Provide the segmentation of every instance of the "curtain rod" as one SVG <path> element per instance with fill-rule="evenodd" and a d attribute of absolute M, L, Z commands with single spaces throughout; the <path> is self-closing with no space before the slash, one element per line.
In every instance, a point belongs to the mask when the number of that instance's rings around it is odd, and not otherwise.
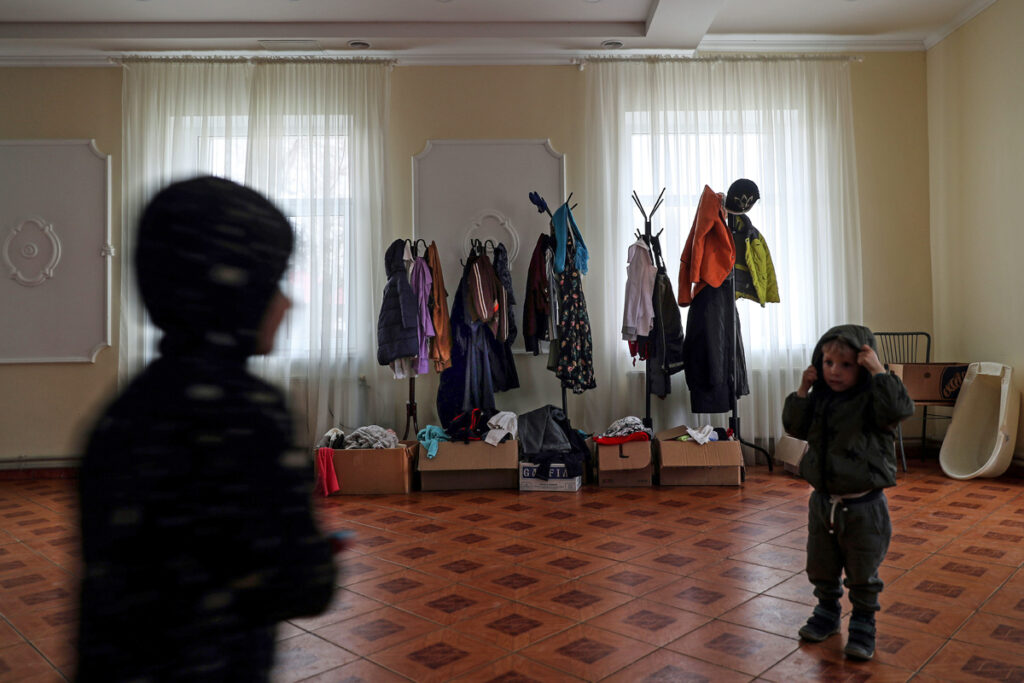
<path fill-rule="evenodd" d="M 127 55 L 110 60 L 114 63 L 126 66 L 136 63 L 295 63 L 379 64 L 393 67 L 397 64 L 397 60 L 380 58 L 320 56 L 316 55 L 306 56 L 297 55 L 279 56 L 242 56 L 220 55 L 209 56 L 193 55 L 169 55 L 165 56 L 143 55 Z"/>
<path fill-rule="evenodd" d="M 666 54 L 660 55 L 628 55 L 614 56 L 596 55 L 574 59 L 573 64 L 578 65 L 581 69 L 589 62 L 633 62 L 642 61 L 654 63 L 665 62 L 779 62 L 804 61 L 810 62 L 827 61 L 850 62 L 863 62 L 863 56 L 826 54 L 788 54 L 766 55 L 710 54 L 687 56 Z"/>

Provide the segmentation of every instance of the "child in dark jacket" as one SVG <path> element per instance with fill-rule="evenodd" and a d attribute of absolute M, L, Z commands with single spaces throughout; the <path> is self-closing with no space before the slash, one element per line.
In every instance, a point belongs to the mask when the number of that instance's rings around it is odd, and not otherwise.
<path fill-rule="evenodd" d="M 846 324 L 830 329 L 818 342 L 812 354 L 812 364 L 804 372 L 799 389 L 786 398 L 782 420 L 787 433 L 808 442 L 808 449 L 800 465 L 800 475 L 814 487 L 809 503 L 807 554 L 807 572 L 819 603 L 799 633 L 803 640 L 820 642 L 840 631 L 840 601 L 845 584 L 853 607 L 844 654 L 855 659 L 870 660 L 875 650 L 875 613 L 880 609 L 878 595 L 884 586 L 877 573 L 887 551 L 892 531 L 884 488 L 896 485 L 894 430 L 899 421 L 913 414 L 914 405 L 900 379 L 886 372 L 875 351 L 874 335 L 867 327 Z"/>
<path fill-rule="evenodd" d="M 247 357 L 269 352 L 289 302 L 277 288 L 293 247 L 292 229 L 280 211 L 258 193 L 226 180 L 210 177 L 178 182 L 158 193 L 141 217 L 134 260 L 141 296 L 154 324 L 163 331 L 159 356 L 138 375 L 99 419 L 87 443 L 80 474 L 82 561 L 77 681 L 266 681 L 271 670 L 276 622 L 322 612 L 331 601 L 335 576 L 331 542 L 319 533 L 312 514 L 312 470 L 307 456 L 290 451 L 292 423 L 280 391 L 247 372 Z"/>

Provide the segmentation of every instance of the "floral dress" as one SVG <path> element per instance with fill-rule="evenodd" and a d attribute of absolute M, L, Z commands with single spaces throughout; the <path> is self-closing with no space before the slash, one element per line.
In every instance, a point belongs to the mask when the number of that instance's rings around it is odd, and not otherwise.
<path fill-rule="evenodd" d="M 571 389 L 576 395 L 595 388 L 596 384 L 592 360 L 593 356 L 592 335 L 580 273 L 575 263 L 576 248 L 575 241 L 569 237 L 566 247 L 565 268 L 558 276 L 560 297 L 559 314 L 559 349 L 556 367 L 556 375 L 561 381 L 563 387 Z"/>

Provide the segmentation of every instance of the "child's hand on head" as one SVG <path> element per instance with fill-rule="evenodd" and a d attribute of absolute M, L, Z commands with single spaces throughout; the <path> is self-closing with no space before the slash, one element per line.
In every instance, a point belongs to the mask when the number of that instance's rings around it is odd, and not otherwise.
<path fill-rule="evenodd" d="M 873 375 L 885 372 L 885 368 L 880 361 L 876 353 L 869 345 L 864 344 L 858 354 L 857 361 L 859 365 L 867 369 Z"/>
<path fill-rule="evenodd" d="M 806 396 L 808 392 L 818 378 L 818 374 L 816 368 L 811 364 L 803 373 L 800 386 L 797 391 L 797 395 L 801 398 Z"/>

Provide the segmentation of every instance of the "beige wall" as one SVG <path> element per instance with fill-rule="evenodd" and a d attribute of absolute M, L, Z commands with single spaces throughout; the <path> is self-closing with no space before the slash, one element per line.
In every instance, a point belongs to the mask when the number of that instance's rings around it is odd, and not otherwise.
<path fill-rule="evenodd" d="M 999 362 L 1015 367 L 1017 390 L 1024 386 L 1024 234 L 1017 202 L 1021 197 L 1024 174 L 1024 86 L 1024 43 L 1019 36 L 1024 23 L 1024 0 L 1000 0 L 927 52 L 927 74 L 931 241 L 936 345 L 943 359 Z M 1024 445 L 1024 434 L 1018 434 L 1018 452 Z"/>
<path fill-rule="evenodd" d="M 864 288 L 864 323 L 876 331 L 932 331 L 932 303 L 928 210 L 928 142 L 927 138 L 925 58 L 922 52 L 905 53 L 869 53 L 851 68 L 862 242 L 862 264 Z"/>
<path fill-rule="evenodd" d="M 111 328 L 115 346 L 102 350 L 94 363 L 0 365 L 0 460 L 9 460 L 24 456 L 65 456 L 79 452 L 82 431 L 116 384 L 118 306 L 120 269 L 116 257 L 113 261 L 112 314 Z M 95 139 L 99 151 L 112 155 L 112 244 L 119 250 L 120 242 L 121 84 L 121 71 L 116 68 L 25 68 L 0 70 L 0 139 Z M 17 330 L 8 329 L 0 320 L 0 334 L 17 334 Z"/>
<path fill-rule="evenodd" d="M 877 329 L 932 328 L 927 216 L 928 195 L 924 57 L 919 53 L 872 54 L 852 67 L 865 274 L 864 306 L 866 322 Z M 393 71 L 388 160 L 388 213 L 391 238 L 408 236 L 411 229 L 411 160 L 430 139 L 550 139 L 554 148 L 565 154 L 568 190 L 580 188 L 585 160 L 582 111 L 584 74 L 571 65 L 528 67 L 398 67 Z M 81 421 L 94 412 L 116 381 L 116 348 L 101 352 L 96 365 L 65 366 L 57 365 L 0 366 L 0 460 L 25 456 L 76 454 Z M 101 150 L 113 154 L 115 223 L 115 245 L 119 245 L 120 73 L 117 69 L 0 69 L 0 90 L 5 102 L 18 101 L 27 105 L 0 109 L 0 138 L 95 137 Z M 538 359 L 526 357 L 519 367 L 524 390 L 510 393 L 508 409 L 519 410 L 558 400 L 535 387 L 556 387 Z M 421 426 L 432 412 L 436 379 L 418 382 Z M 396 427 L 404 425 L 405 388 L 398 395 L 393 421 Z"/>

